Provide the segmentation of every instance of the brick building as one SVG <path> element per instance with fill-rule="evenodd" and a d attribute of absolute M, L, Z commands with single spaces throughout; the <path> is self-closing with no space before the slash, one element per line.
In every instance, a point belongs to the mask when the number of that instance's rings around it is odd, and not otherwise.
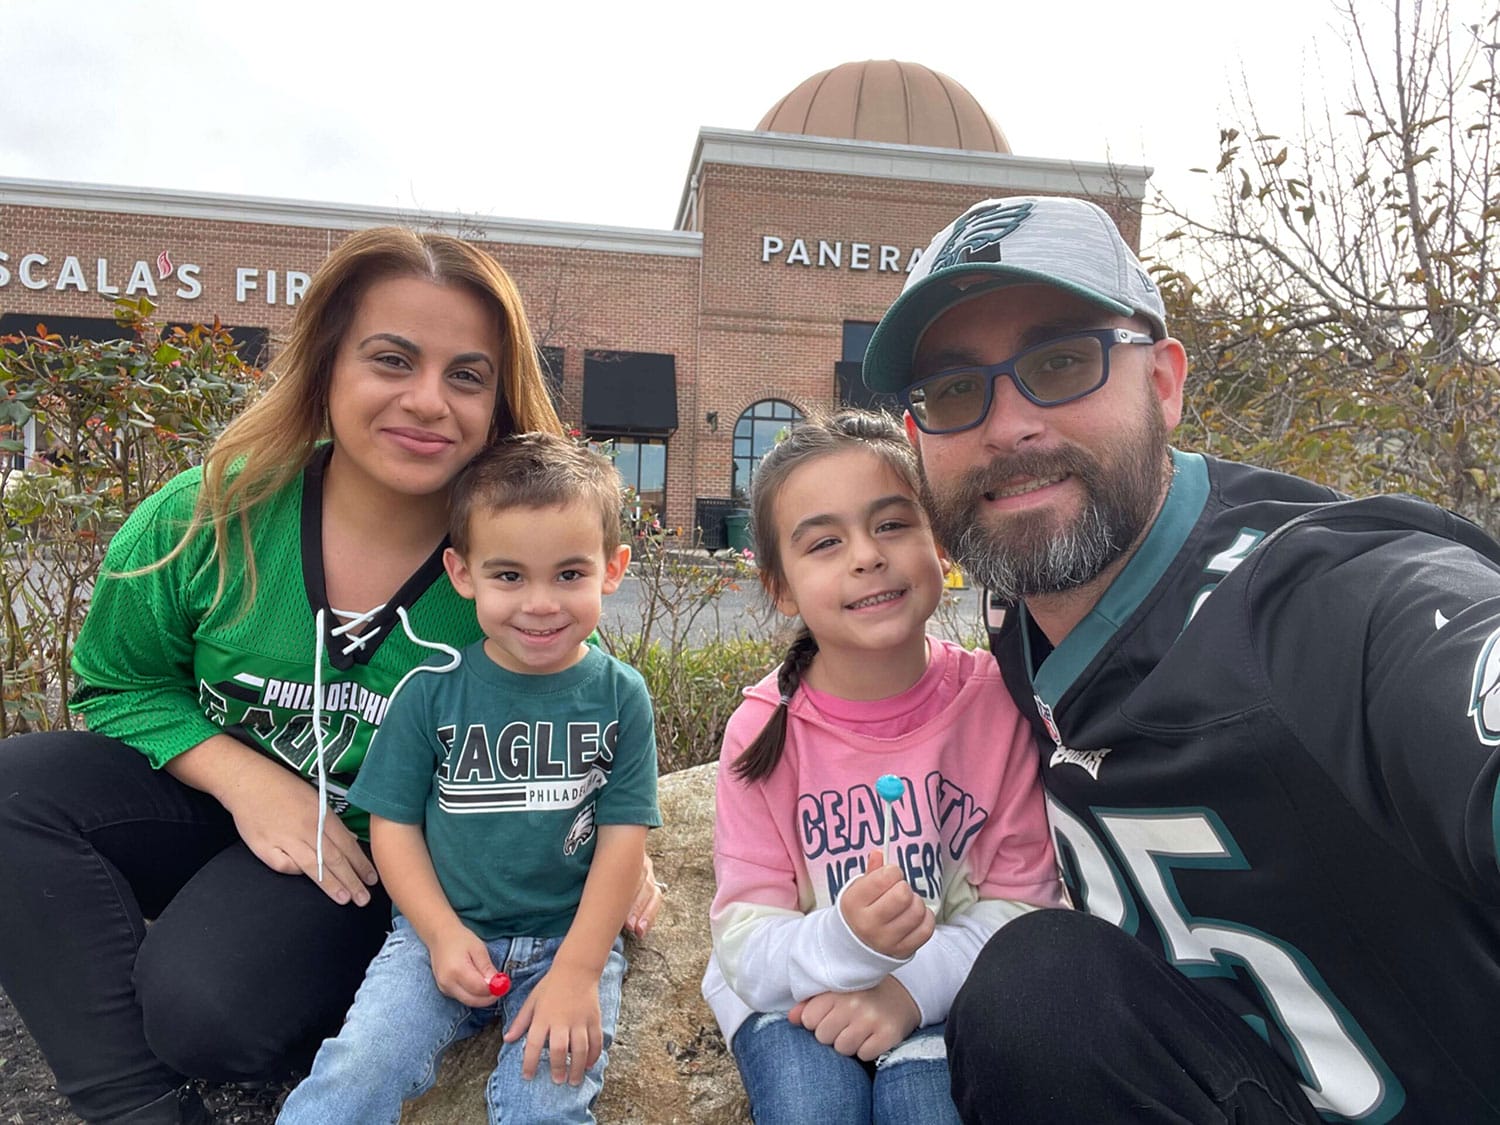
<path fill-rule="evenodd" d="M 0 178 L 0 333 L 32 329 L 40 319 L 62 334 L 113 335 L 107 297 L 145 294 L 157 302 L 162 323 L 224 321 L 261 358 L 271 354 L 312 271 L 346 232 L 389 222 L 455 233 L 490 250 L 517 281 L 554 384 L 560 416 L 613 446 L 622 477 L 663 513 L 668 527 L 702 524 L 711 543 L 723 533 L 717 514 L 746 487 L 753 462 L 782 428 L 812 406 L 871 401 L 857 374 L 867 337 L 929 236 L 975 200 L 999 194 L 1060 194 L 1090 197 L 1111 211 L 1132 243 L 1139 238 L 1140 203 L 1150 169 L 1017 156 L 974 98 L 953 80 L 912 63 L 849 63 L 810 78 L 777 103 L 753 131 L 704 128 L 698 134 L 673 231 L 500 219 L 305 202 Z"/>

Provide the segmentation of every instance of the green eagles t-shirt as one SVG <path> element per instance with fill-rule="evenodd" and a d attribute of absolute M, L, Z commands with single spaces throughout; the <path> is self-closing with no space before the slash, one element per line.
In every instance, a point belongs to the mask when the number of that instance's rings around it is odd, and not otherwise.
<path fill-rule="evenodd" d="M 420 825 L 447 902 L 485 940 L 506 936 L 555 937 L 566 933 L 576 911 L 595 848 L 598 825 L 660 825 L 656 799 L 656 753 L 651 705 L 643 680 L 635 670 L 593 647 L 574 667 L 549 675 L 519 675 L 494 664 L 479 641 L 465 649 L 457 666 L 424 669 L 412 675 L 391 702 L 379 735 L 349 796 L 356 804 L 392 821 Z"/>

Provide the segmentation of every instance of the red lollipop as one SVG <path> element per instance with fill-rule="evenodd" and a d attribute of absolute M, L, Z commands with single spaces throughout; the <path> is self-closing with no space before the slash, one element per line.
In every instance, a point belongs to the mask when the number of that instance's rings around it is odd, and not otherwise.
<path fill-rule="evenodd" d="M 511 980 L 507 973 L 497 972 L 488 980 L 488 989 L 492 996 L 499 998 L 507 994 L 511 987 Z"/>

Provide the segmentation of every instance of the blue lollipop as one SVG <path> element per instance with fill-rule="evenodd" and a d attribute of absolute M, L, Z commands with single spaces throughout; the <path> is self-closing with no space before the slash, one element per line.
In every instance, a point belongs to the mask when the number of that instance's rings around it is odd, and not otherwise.
<path fill-rule="evenodd" d="M 892 852 L 892 844 L 894 833 L 893 807 L 895 802 L 901 798 L 905 791 L 905 785 L 901 778 L 892 774 L 885 774 L 878 778 L 875 786 L 877 794 L 883 800 L 885 813 L 884 854 L 886 863 L 891 864 L 894 860 Z"/>

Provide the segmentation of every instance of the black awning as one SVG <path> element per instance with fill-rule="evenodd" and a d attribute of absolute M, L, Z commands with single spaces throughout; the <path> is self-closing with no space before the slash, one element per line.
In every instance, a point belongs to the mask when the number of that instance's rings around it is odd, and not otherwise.
<path fill-rule="evenodd" d="M 39 324 L 44 325 L 49 333 L 57 335 L 69 340 L 81 340 L 101 342 L 133 337 L 130 330 L 123 327 L 111 317 L 104 318 L 12 313 L 0 316 L 0 335 L 18 334 L 34 335 Z"/>
<path fill-rule="evenodd" d="M 44 324 L 49 333 L 71 340 L 102 342 L 134 338 L 131 330 L 117 322 L 113 317 L 106 318 L 11 313 L 0 315 L 0 335 L 34 335 L 38 324 Z M 268 329 L 253 327 L 227 327 L 241 360 L 260 367 L 267 359 Z M 162 327 L 163 337 L 172 328 L 190 329 L 198 323 L 173 321 Z"/>
<path fill-rule="evenodd" d="M 585 352 L 582 422 L 586 431 L 625 434 L 667 434 L 677 430 L 678 423 L 674 356 L 668 354 L 589 350 Z"/>

